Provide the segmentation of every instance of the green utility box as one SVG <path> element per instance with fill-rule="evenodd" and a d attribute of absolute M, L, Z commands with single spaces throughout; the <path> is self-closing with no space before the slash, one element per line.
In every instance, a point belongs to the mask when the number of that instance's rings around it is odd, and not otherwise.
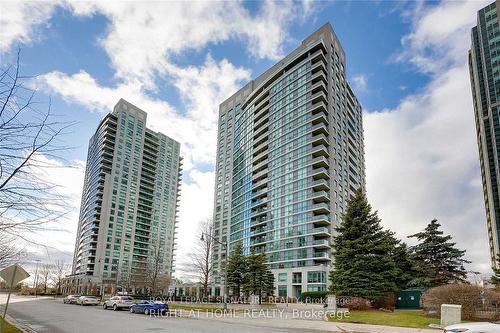
<path fill-rule="evenodd" d="M 417 309 L 421 308 L 421 304 L 420 303 L 422 291 L 421 289 L 408 289 L 400 291 L 396 295 L 396 308 L 399 309 Z"/>

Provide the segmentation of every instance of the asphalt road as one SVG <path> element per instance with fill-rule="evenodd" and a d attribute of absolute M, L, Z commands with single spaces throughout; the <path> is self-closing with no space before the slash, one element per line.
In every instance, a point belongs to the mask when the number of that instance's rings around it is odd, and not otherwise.
<path fill-rule="evenodd" d="M 210 319 L 191 313 L 185 312 L 183 317 L 154 317 L 137 314 L 131 314 L 127 311 L 121 311 L 103 310 L 100 306 L 92 307 L 63 304 L 62 300 L 20 297 L 14 296 L 8 310 L 8 314 L 26 328 L 38 333 L 54 333 L 69 332 L 73 333 L 116 332 L 173 332 L 177 333 L 198 332 L 215 332 L 219 333 L 230 332 L 244 333 L 281 332 L 301 333 L 308 332 L 321 332 L 316 330 L 307 330 L 303 328 L 283 327 L 270 327 L 264 322 L 257 320 L 239 320 L 234 318 L 230 320 L 222 320 Z M 0 303 L 2 308 L 5 301 L 1 299 Z"/>

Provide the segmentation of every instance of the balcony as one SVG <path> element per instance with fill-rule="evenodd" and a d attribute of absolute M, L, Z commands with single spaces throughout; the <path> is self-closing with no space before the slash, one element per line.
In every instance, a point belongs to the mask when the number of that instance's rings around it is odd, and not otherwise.
<path fill-rule="evenodd" d="M 257 208 L 263 206 L 265 206 L 267 204 L 268 200 L 266 199 L 258 199 L 254 201 L 253 200 L 251 207 L 252 208 Z"/>
<path fill-rule="evenodd" d="M 321 111 L 320 113 L 313 114 L 311 118 L 311 123 L 315 126 L 321 124 L 327 125 L 328 124 L 328 120 L 327 115 L 325 111 Z"/>
<path fill-rule="evenodd" d="M 266 223 L 267 221 L 267 216 L 265 215 L 253 219 L 253 221 L 251 223 L 251 227 L 257 227 Z"/>
<path fill-rule="evenodd" d="M 268 122 L 269 118 L 269 112 L 267 112 L 268 108 L 265 108 L 265 112 L 263 112 L 257 115 L 261 118 L 257 119 L 259 120 L 256 119 L 254 123 L 254 130 L 256 130 L 260 128 L 264 123 Z M 260 117 L 261 116 L 259 115 L 263 115 L 263 117 Z"/>
<path fill-rule="evenodd" d="M 326 252 L 318 252 L 314 253 L 314 260 L 317 261 L 329 261 L 331 260 L 329 254 Z"/>
<path fill-rule="evenodd" d="M 324 203 L 317 203 L 319 204 L 314 204 L 312 208 L 315 213 L 324 214 L 330 213 L 330 209 L 328 204 Z"/>
<path fill-rule="evenodd" d="M 328 165 L 328 161 L 324 156 L 320 156 L 320 157 L 313 158 L 311 162 L 312 162 L 311 164 L 315 167 L 322 167 L 326 168 L 330 165 Z"/>
<path fill-rule="evenodd" d="M 256 147 L 260 145 L 261 143 L 269 141 L 268 140 L 268 136 L 261 136 L 259 139 L 254 141 L 253 147 Z"/>
<path fill-rule="evenodd" d="M 324 91 L 320 91 L 311 95 L 310 100 L 311 98 L 312 103 L 323 102 L 326 104 L 327 102 L 327 97 L 325 92 Z"/>
<path fill-rule="evenodd" d="M 313 126 L 312 127 L 312 131 L 313 135 L 319 134 L 323 134 L 327 135 L 328 134 L 328 130 L 327 126 L 323 123 L 319 123 L 321 124 L 317 124 Z"/>
<path fill-rule="evenodd" d="M 260 216 L 266 214 L 267 208 L 268 207 L 262 207 L 255 209 L 252 213 L 251 218 L 255 218 Z"/>
<path fill-rule="evenodd" d="M 268 153 L 267 149 L 266 151 L 265 149 L 264 151 L 260 153 L 256 156 L 253 159 L 253 164 L 256 164 L 267 159 Z"/>
<path fill-rule="evenodd" d="M 315 180 L 320 179 L 328 179 L 330 178 L 327 169 L 323 167 L 319 168 L 313 168 L 311 174 L 311 175 Z"/>
<path fill-rule="evenodd" d="M 323 112 L 327 113 L 327 105 L 325 102 L 321 101 L 316 103 L 311 103 L 311 110 L 312 114 L 315 114 L 319 112 Z"/>
<path fill-rule="evenodd" d="M 312 234 L 317 237 L 328 237 L 331 235 L 329 229 L 325 227 L 316 227 L 318 228 L 313 228 L 311 231 Z"/>
<path fill-rule="evenodd" d="M 330 225 L 330 220 L 328 215 L 323 214 L 319 215 L 313 216 L 311 220 L 315 226 L 320 227 Z"/>
<path fill-rule="evenodd" d="M 321 191 L 317 192 L 313 192 L 312 198 L 314 203 L 323 202 L 329 202 L 329 194 L 325 191 Z"/>
<path fill-rule="evenodd" d="M 268 230 L 269 232 L 269 228 L 268 228 L 264 226 L 264 227 L 257 228 L 253 230 L 250 231 L 250 236 L 254 237 L 255 236 L 265 234 Z M 260 238 L 264 238 L 264 236 L 262 237 L 258 237 Z M 260 239 L 259 240 L 260 242 Z"/>
<path fill-rule="evenodd" d="M 253 175 L 252 178 L 253 181 L 259 181 L 259 180 L 267 178 L 267 175 L 268 171 L 267 167 L 263 170 Z"/>
<path fill-rule="evenodd" d="M 330 189 L 328 181 L 324 179 L 320 179 L 313 181 L 311 184 L 314 190 L 328 190 Z"/>
<path fill-rule="evenodd" d="M 254 140 L 257 140 L 259 136 L 265 133 L 267 133 L 269 127 L 269 123 L 265 123 L 264 126 L 262 126 L 254 131 Z"/>
<path fill-rule="evenodd" d="M 324 145 L 319 145 L 311 148 L 311 153 L 313 156 L 314 157 L 320 156 L 324 156 L 328 157 L 329 155 L 328 148 Z"/>
<path fill-rule="evenodd" d="M 330 247 L 329 241 L 325 239 L 317 239 L 319 240 L 314 240 L 313 243 L 312 242 L 314 248 L 321 249 L 329 249 Z"/>
<path fill-rule="evenodd" d="M 314 135 L 312 139 L 312 142 L 314 146 L 318 145 L 319 144 L 327 145 L 329 144 L 328 139 L 324 134 L 320 134 L 318 135 Z"/>
<path fill-rule="evenodd" d="M 263 189 L 267 187 L 267 178 L 264 179 L 259 181 L 255 183 L 254 182 L 253 188 L 254 190 L 258 190 Z"/>
<path fill-rule="evenodd" d="M 254 120 L 257 121 L 261 118 L 261 116 L 268 114 L 269 108 L 264 107 L 257 110 L 254 110 Z"/>
<path fill-rule="evenodd" d="M 307 79 L 314 83 L 320 80 L 322 80 L 326 85 L 328 81 L 327 78 L 326 71 L 324 67 L 325 66 L 314 66 L 314 65 L 311 67 L 311 71 L 317 70 L 313 73 L 309 75 L 311 76 Z M 318 67 L 322 67 L 318 69 Z"/>
<path fill-rule="evenodd" d="M 264 169 L 266 166 L 267 168 L 268 161 L 266 160 L 260 162 L 255 165 L 254 164 L 253 171 L 253 172 L 260 171 Z"/>
<path fill-rule="evenodd" d="M 259 153 L 266 151 L 268 147 L 268 140 L 263 141 L 263 142 L 253 149 L 253 154 L 256 155 L 261 154 Z"/>
<path fill-rule="evenodd" d="M 267 189 L 263 189 L 256 191 L 252 193 L 252 199 L 262 198 L 263 197 L 267 197 Z"/>
<path fill-rule="evenodd" d="M 309 89 L 314 93 L 320 91 L 324 91 L 326 94 L 327 90 L 326 83 L 320 80 L 320 81 L 313 83 L 311 81 L 311 85 L 307 88 Z"/>

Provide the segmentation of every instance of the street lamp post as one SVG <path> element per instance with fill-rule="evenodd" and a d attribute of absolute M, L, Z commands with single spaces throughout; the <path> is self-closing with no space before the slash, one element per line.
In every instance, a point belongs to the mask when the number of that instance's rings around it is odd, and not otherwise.
<path fill-rule="evenodd" d="M 34 294 L 35 298 L 37 297 L 37 293 L 38 277 L 38 267 L 40 260 L 38 259 L 35 260 L 36 264 L 35 276 L 34 287 Z"/>
<path fill-rule="evenodd" d="M 101 270 L 100 291 L 100 296 L 101 302 L 104 298 L 104 275 L 103 268 L 101 264 L 101 258 L 99 258 L 98 261 L 99 265 L 99 269 Z"/>
<path fill-rule="evenodd" d="M 207 233 L 202 233 L 201 237 L 201 241 L 204 241 L 204 235 L 208 236 L 213 240 L 225 248 L 226 252 L 226 265 L 225 269 L 224 286 L 224 312 L 227 312 L 227 307 L 228 307 L 227 303 L 228 293 L 227 287 L 228 281 L 228 275 L 227 266 L 229 258 L 229 250 L 228 243 L 219 241 L 218 239 Z"/>

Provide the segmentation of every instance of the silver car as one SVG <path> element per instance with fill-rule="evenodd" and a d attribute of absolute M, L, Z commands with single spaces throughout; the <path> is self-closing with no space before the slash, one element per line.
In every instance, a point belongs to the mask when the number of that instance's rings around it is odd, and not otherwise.
<path fill-rule="evenodd" d="M 128 296 L 114 296 L 104 302 L 103 307 L 105 309 L 111 308 L 116 311 L 116 310 L 125 309 L 130 309 L 130 308 L 134 303 L 134 301 L 132 297 Z"/>
<path fill-rule="evenodd" d="M 82 296 L 77 299 L 77 304 L 82 306 L 87 305 L 99 305 L 99 300 L 94 296 Z"/>
<path fill-rule="evenodd" d="M 79 295 L 68 295 L 63 299 L 63 303 L 68 304 L 76 304 L 78 299 L 81 296 Z"/>

